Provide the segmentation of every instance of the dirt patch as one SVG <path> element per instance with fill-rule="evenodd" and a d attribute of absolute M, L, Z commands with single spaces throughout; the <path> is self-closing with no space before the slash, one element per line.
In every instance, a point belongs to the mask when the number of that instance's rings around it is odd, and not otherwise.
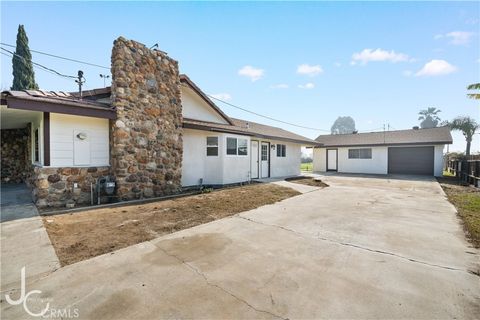
<path fill-rule="evenodd" d="M 229 216 L 234 214 L 277 202 L 301 194 L 295 190 L 273 184 L 256 184 L 247 186 L 220 190 L 193 196 L 144 204 L 91 210 L 75 213 L 44 217 L 43 221 L 62 266 L 70 264 L 161 236 L 170 233 Z"/>
<path fill-rule="evenodd" d="M 290 178 L 284 179 L 289 182 L 307 185 L 311 186 L 322 187 L 328 187 L 329 185 L 323 182 L 319 179 L 317 179 L 310 177 L 294 177 Z"/>
<path fill-rule="evenodd" d="M 480 189 L 475 187 L 463 184 L 454 177 L 445 177 L 437 179 L 445 192 L 449 200 L 456 208 L 463 222 L 464 228 L 468 237 L 475 247 L 480 248 Z"/>

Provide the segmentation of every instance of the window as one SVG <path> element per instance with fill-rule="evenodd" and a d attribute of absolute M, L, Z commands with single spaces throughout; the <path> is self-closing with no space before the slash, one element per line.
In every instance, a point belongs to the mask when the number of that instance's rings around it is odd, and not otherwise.
<path fill-rule="evenodd" d="M 349 149 L 348 152 L 348 158 L 351 159 L 371 159 L 372 157 L 372 149 L 370 148 L 364 148 L 362 149 Z"/>
<path fill-rule="evenodd" d="M 34 133 L 34 160 L 35 162 L 39 162 L 39 129 L 37 128 Z"/>
<path fill-rule="evenodd" d="M 267 161 L 268 159 L 268 145 L 264 144 L 262 144 L 261 149 L 261 160 L 263 161 Z"/>
<path fill-rule="evenodd" d="M 237 139 L 235 138 L 228 138 L 227 136 L 227 155 L 236 155 L 237 153 Z"/>
<path fill-rule="evenodd" d="M 248 142 L 247 139 L 238 139 L 238 155 L 246 155 L 248 154 L 247 149 Z"/>
<path fill-rule="evenodd" d="M 239 155 L 243 156 L 248 155 L 248 141 L 247 139 L 227 137 L 227 155 Z"/>
<path fill-rule="evenodd" d="M 207 156 L 218 156 L 218 137 L 207 137 Z"/>
<path fill-rule="evenodd" d="M 282 144 L 277 144 L 277 157 L 286 157 L 286 145 Z"/>

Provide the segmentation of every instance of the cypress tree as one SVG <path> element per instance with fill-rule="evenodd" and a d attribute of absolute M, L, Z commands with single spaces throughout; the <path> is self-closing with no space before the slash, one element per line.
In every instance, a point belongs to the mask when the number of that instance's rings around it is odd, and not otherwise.
<path fill-rule="evenodd" d="M 13 74 L 13 84 L 10 90 L 21 90 L 38 89 L 38 85 L 35 81 L 34 72 L 32 62 L 32 57 L 29 48 L 28 43 L 28 39 L 23 25 L 19 25 L 18 30 L 16 44 L 16 55 L 14 55 L 12 60 Z"/>

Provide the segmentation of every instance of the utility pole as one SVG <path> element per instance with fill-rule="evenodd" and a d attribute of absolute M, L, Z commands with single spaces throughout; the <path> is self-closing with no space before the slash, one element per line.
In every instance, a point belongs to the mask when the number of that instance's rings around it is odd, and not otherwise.
<path fill-rule="evenodd" d="M 105 79 L 111 78 L 110 77 L 109 75 L 101 74 L 100 73 L 100 78 L 103 78 L 104 86 L 105 88 L 106 86 Z"/>
<path fill-rule="evenodd" d="M 78 79 L 74 81 L 78 84 L 79 88 L 79 93 L 80 101 L 82 98 L 82 86 L 85 81 L 85 78 L 83 76 L 83 71 L 79 70 L 78 73 Z"/>

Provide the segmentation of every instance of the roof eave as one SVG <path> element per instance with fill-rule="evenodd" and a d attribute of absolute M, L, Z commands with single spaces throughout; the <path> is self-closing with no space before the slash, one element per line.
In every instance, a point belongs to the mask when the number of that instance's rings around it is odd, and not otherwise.
<path fill-rule="evenodd" d="M 329 148 L 350 147 L 357 147 L 380 146 L 384 146 L 415 145 L 440 145 L 451 144 L 454 142 L 451 140 L 450 141 L 446 141 L 424 142 L 412 142 L 396 143 L 392 143 L 370 144 L 331 144 L 333 145 L 328 144 L 324 144 L 318 147 L 325 148 Z"/>
<path fill-rule="evenodd" d="M 276 136 L 264 135 L 256 133 L 251 132 L 247 132 L 239 130 L 235 130 L 235 128 L 223 128 L 213 127 L 206 125 L 196 124 L 186 122 L 182 123 L 184 128 L 196 129 L 206 131 L 216 132 L 229 133 L 254 137 L 266 139 L 283 141 L 296 143 L 304 145 L 313 146 L 319 146 L 322 144 L 312 141 L 300 140 Z"/>
<path fill-rule="evenodd" d="M 66 114 L 99 118 L 112 119 L 116 119 L 116 112 L 114 108 L 109 108 L 91 105 L 88 106 L 79 104 L 74 102 L 64 101 L 45 101 L 46 99 L 39 100 L 34 98 L 7 96 L 6 101 L 7 108 L 25 110 Z"/>

